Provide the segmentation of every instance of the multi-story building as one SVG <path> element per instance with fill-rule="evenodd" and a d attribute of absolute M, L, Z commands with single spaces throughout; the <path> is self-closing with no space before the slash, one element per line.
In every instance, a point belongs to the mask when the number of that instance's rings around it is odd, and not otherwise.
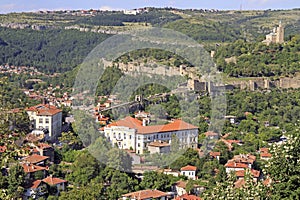
<path fill-rule="evenodd" d="M 57 135 L 61 133 L 62 123 L 62 110 L 59 109 L 52 105 L 46 104 L 40 104 L 26 109 L 27 112 L 29 116 L 30 122 L 31 120 L 34 129 L 42 130 L 46 130 L 47 133 L 48 131 L 48 136 L 50 139 L 57 136 Z"/>
<path fill-rule="evenodd" d="M 198 129 L 199 128 L 191 124 L 185 122 L 179 119 L 173 121 L 165 125 L 148 125 L 147 118 L 142 121 L 131 117 L 127 117 L 123 119 L 110 124 L 104 127 L 103 132 L 106 138 L 114 145 L 115 145 L 121 149 L 130 149 L 134 150 L 138 154 L 143 154 L 146 149 L 150 143 L 156 141 L 161 141 L 166 142 L 170 144 L 172 143 L 172 136 L 175 135 L 179 141 L 179 145 L 183 148 L 197 148 Z"/>

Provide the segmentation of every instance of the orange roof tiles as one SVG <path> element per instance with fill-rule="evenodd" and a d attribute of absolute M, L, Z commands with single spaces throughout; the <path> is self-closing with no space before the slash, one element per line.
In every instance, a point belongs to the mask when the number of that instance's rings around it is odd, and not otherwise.
<path fill-rule="evenodd" d="M 254 178 L 259 178 L 260 176 L 260 171 L 259 171 L 253 169 L 251 170 L 251 174 L 252 174 Z M 236 176 L 239 177 L 244 177 L 245 175 L 245 170 L 238 170 L 240 171 L 236 171 Z"/>
<path fill-rule="evenodd" d="M 219 152 L 210 152 L 210 154 L 209 152 L 210 156 L 215 157 L 220 156 L 222 154 Z"/>
<path fill-rule="evenodd" d="M 55 178 L 51 176 L 46 177 L 48 178 L 43 179 L 43 183 L 44 182 L 50 185 L 57 185 L 58 184 L 67 182 L 68 181 L 59 178 Z"/>
<path fill-rule="evenodd" d="M 133 193 L 124 194 L 123 197 L 134 198 L 139 198 L 137 199 L 141 200 L 152 198 L 155 198 L 166 197 L 168 194 L 164 192 L 157 190 L 140 190 L 142 191 L 131 192 Z"/>
<path fill-rule="evenodd" d="M 0 153 L 4 153 L 7 149 L 7 147 L 5 146 L 0 146 Z"/>
<path fill-rule="evenodd" d="M 23 164 L 22 165 L 22 166 L 24 170 L 25 173 L 30 173 L 38 171 L 47 170 L 48 170 L 48 167 L 43 167 L 30 164 L 31 165 L 29 165 L 25 163 Z"/>
<path fill-rule="evenodd" d="M 194 195 L 192 195 L 184 194 L 184 195 L 176 197 L 175 200 L 201 200 L 201 198 Z"/>
<path fill-rule="evenodd" d="M 204 133 L 206 137 L 213 136 L 219 136 L 219 134 L 211 131 L 207 131 L 209 132 Z"/>
<path fill-rule="evenodd" d="M 26 187 L 25 188 L 37 189 L 40 185 L 42 182 L 41 180 L 34 180 L 36 181 L 32 182 Z"/>
<path fill-rule="evenodd" d="M 268 153 L 261 153 L 260 156 L 262 158 L 271 158 L 272 156 L 272 154 Z"/>
<path fill-rule="evenodd" d="M 228 161 L 225 165 L 226 168 L 248 168 L 248 165 L 243 163 L 229 162 Z"/>
<path fill-rule="evenodd" d="M 107 126 L 108 127 L 117 126 L 121 126 L 128 127 L 132 129 L 136 129 L 138 134 L 147 134 L 163 132 L 168 132 L 182 130 L 186 130 L 197 129 L 199 128 L 191 124 L 185 122 L 179 119 L 175 120 L 169 124 L 163 125 L 143 126 L 141 121 L 135 118 L 129 117 L 127 117 L 123 119 L 112 123 Z"/>
<path fill-rule="evenodd" d="M 30 111 L 37 112 L 37 115 L 50 116 L 54 115 L 60 112 L 61 112 L 63 111 L 59 109 L 54 106 L 46 104 L 38 104 L 40 105 L 33 106 L 26 109 L 26 111 Z"/>
<path fill-rule="evenodd" d="M 256 160 L 256 156 L 249 154 L 243 154 L 239 155 L 235 155 L 233 159 L 230 160 L 230 161 L 242 163 L 253 164 Z"/>
<path fill-rule="evenodd" d="M 35 164 L 46 160 L 50 157 L 46 156 L 42 156 L 37 154 L 32 154 L 34 155 L 29 156 L 24 159 L 25 160 L 30 163 L 33 164 Z"/>
<path fill-rule="evenodd" d="M 181 168 L 181 171 L 196 171 L 197 169 L 197 167 L 189 165 L 186 166 Z"/>

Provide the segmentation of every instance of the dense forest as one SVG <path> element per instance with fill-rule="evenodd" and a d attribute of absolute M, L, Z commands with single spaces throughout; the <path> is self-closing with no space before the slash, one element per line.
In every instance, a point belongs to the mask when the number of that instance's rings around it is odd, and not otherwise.
<path fill-rule="evenodd" d="M 0 64 L 4 65 L 6 64 L 18 66 L 35 66 L 40 71 L 48 73 L 63 72 L 68 71 L 80 64 L 90 51 L 108 37 L 109 35 L 92 33 L 84 33 L 72 30 L 52 30 L 36 31 L 27 29 L 23 30 L 16 30 L 4 28 L 0 28 L 0 56 L 1 54 Z"/>

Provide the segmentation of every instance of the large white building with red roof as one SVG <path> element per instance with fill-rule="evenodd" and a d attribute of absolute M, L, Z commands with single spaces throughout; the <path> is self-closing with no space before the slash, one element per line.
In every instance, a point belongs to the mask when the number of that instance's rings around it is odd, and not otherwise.
<path fill-rule="evenodd" d="M 110 124 L 104 127 L 103 131 L 105 136 L 113 145 L 117 145 L 121 149 L 130 149 L 134 150 L 138 154 L 143 154 L 146 149 L 150 143 L 156 141 L 163 141 L 171 144 L 172 135 L 176 135 L 182 148 L 190 147 L 191 148 L 197 148 L 198 127 L 178 119 L 164 125 L 147 125 L 142 121 L 131 117 L 127 117 L 123 119 Z"/>
<path fill-rule="evenodd" d="M 29 114 L 29 119 L 32 121 L 34 130 L 35 129 L 42 130 L 47 130 L 48 132 L 48 138 L 52 138 L 56 136 L 61 133 L 62 123 L 62 110 L 59 109 L 52 105 L 46 104 L 38 104 L 40 105 L 33 106 L 26 109 L 28 116 Z"/>

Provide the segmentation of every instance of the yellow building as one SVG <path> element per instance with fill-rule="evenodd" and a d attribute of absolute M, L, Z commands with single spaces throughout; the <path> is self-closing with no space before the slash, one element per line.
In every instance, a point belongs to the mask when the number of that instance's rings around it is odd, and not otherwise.
<path fill-rule="evenodd" d="M 267 35 L 266 34 L 266 39 L 262 42 L 268 45 L 271 43 L 281 44 L 284 43 L 284 27 L 283 27 L 281 22 L 280 22 L 278 27 L 274 28 L 272 33 L 271 33 Z"/>

